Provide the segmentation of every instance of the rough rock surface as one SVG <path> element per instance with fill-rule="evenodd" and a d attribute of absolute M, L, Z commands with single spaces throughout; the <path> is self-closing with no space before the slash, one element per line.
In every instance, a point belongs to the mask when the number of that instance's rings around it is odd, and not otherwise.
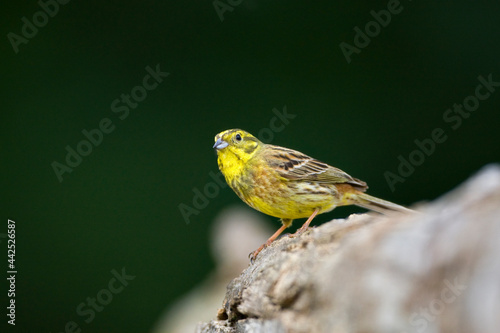
<path fill-rule="evenodd" d="M 374 214 L 352 215 L 344 220 L 335 220 L 312 229 L 295 238 L 283 237 L 261 252 L 256 260 L 228 285 L 225 298 L 216 320 L 198 325 L 197 333 L 300 332 L 351 332 L 410 333 L 415 332 L 498 333 L 500 329 L 500 167 L 493 165 L 487 167 L 458 188 L 433 202 L 414 208 L 420 212 L 416 214 L 384 216 Z"/>

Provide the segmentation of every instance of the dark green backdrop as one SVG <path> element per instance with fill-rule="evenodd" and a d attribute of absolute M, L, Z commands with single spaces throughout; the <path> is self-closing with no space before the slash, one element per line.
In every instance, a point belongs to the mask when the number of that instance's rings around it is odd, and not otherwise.
<path fill-rule="evenodd" d="M 1 12 L 1 76 L 1 152 L 2 162 L 0 246 L 2 254 L 0 302 L 3 310 L 8 304 L 6 279 L 7 263 L 7 218 L 16 221 L 16 326 L 8 328 L 20 332 L 62 332 L 69 321 L 75 321 L 84 332 L 149 332 L 163 309 L 205 277 L 213 265 L 208 249 L 208 229 L 219 210 L 240 200 L 228 188 L 220 189 L 187 224 L 179 209 L 180 204 L 193 207 L 194 191 L 212 182 L 210 172 L 218 171 L 212 146 L 215 133 L 236 126 L 255 134 L 267 134 L 277 110 L 296 116 L 273 134 L 273 143 L 294 148 L 336 166 L 369 183 L 369 193 L 403 204 L 434 199 L 456 186 L 487 163 L 499 161 L 500 86 L 475 107 L 473 97 L 466 100 L 477 109 L 461 122 L 443 119 L 447 110 L 475 93 L 479 75 L 500 83 L 499 3 L 491 1 L 489 6 L 469 1 L 442 2 L 402 1 L 399 5 L 386 1 L 230 1 L 234 5 L 219 18 L 212 1 L 71 1 L 56 8 L 53 1 L 46 1 L 54 17 L 38 14 L 42 6 L 35 1 L 5 3 Z M 51 165 L 55 161 L 65 165 L 66 145 L 74 149 L 85 137 L 81 130 L 93 131 L 107 117 L 114 127 L 70 173 L 64 173 L 60 182 Z M 134 277 L 120 293 L 99 295 L 114 298 L 89 324 L 76 310 L 78 305 L 107 287 L 115 269 L 120 274 L 122 269 Z M 421 164 L 391 190 L 383 173 L 398 173 L 399 155 L 407 160 L 413 151 L 413 160 Z M 435 128 L 441 128 L 447 137 L 422 161 L 414 141 L 428 139 Z M 157 69 L 169 73 L 152 91 L 140 90 L 148 68 Z M 367 22 L 371 41 L 358 37 L 358 53 L 352 53 L 348 64 L 339 44 L 355 46 L 355 26 L 364 31 Z M 36 34 L 25 27 L 28 38 L 13 48 L 12 40 L 20 42 L 26 20 L 33 23 L 33 14 L 40 26 Z M 316 224 L 360 210 L 341 208 L 316 220 Z M 111 103 L 132 91 L 142 101 L 136 105 L 118 101 L 113 110 Z M 371 10 L 386 26 L 378 31 Z M 382 11 L 393 9 L 390 22 Z M 279 227 L 274 218 L 268 218 L 270 226 Z M 154 79 L 145 82 L 151 89 Z M 2 326 L 8 318 L 2 313 Z"/>

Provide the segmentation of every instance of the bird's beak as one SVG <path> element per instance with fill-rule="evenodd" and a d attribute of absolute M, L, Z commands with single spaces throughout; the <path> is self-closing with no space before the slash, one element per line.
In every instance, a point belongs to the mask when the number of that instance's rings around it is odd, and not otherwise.
<path fill-rule="evenodd" d="M 224 148 L 228 146 L 228 144 L 225 140 L 224 142 L 221 138 L 218 138 L 213 146 L 213 148 L 215 148 L 219 150 Z"/>

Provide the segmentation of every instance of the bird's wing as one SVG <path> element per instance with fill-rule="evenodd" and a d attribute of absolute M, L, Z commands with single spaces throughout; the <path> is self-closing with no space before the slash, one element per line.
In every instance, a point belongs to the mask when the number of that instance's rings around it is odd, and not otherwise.
<path fill-rule="evenodd" d="M 343 171 L 297 151 L 291 149 L 269 145 L 265 155 L 266 162 L 277 171 L 280 176 L 289 180 L 297 180 L 314 181 L 322 183 L 339 184 L 346 183 L 354 186 L 362 190 L 367 188 L 366 183 L 358 179 L 352 177 Z"/>

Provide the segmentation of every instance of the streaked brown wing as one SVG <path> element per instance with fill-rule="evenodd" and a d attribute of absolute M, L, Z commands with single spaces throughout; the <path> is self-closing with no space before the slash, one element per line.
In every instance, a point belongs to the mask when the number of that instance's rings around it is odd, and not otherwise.
<path fill-rule="evenodd" d="M 300 152 L 283 147 L 268 145 L 265 158 L 268 164 L 272 167 L 283 177 L 290 180 L 299 180 L 314 181 L 322 183 L 339 184 L 346 183 L 354 186 L 360 190 L 366 190 L 367 186 L 365 182 L 352 177 L 343 171 L 339 169 L 317 160 Z"/>

